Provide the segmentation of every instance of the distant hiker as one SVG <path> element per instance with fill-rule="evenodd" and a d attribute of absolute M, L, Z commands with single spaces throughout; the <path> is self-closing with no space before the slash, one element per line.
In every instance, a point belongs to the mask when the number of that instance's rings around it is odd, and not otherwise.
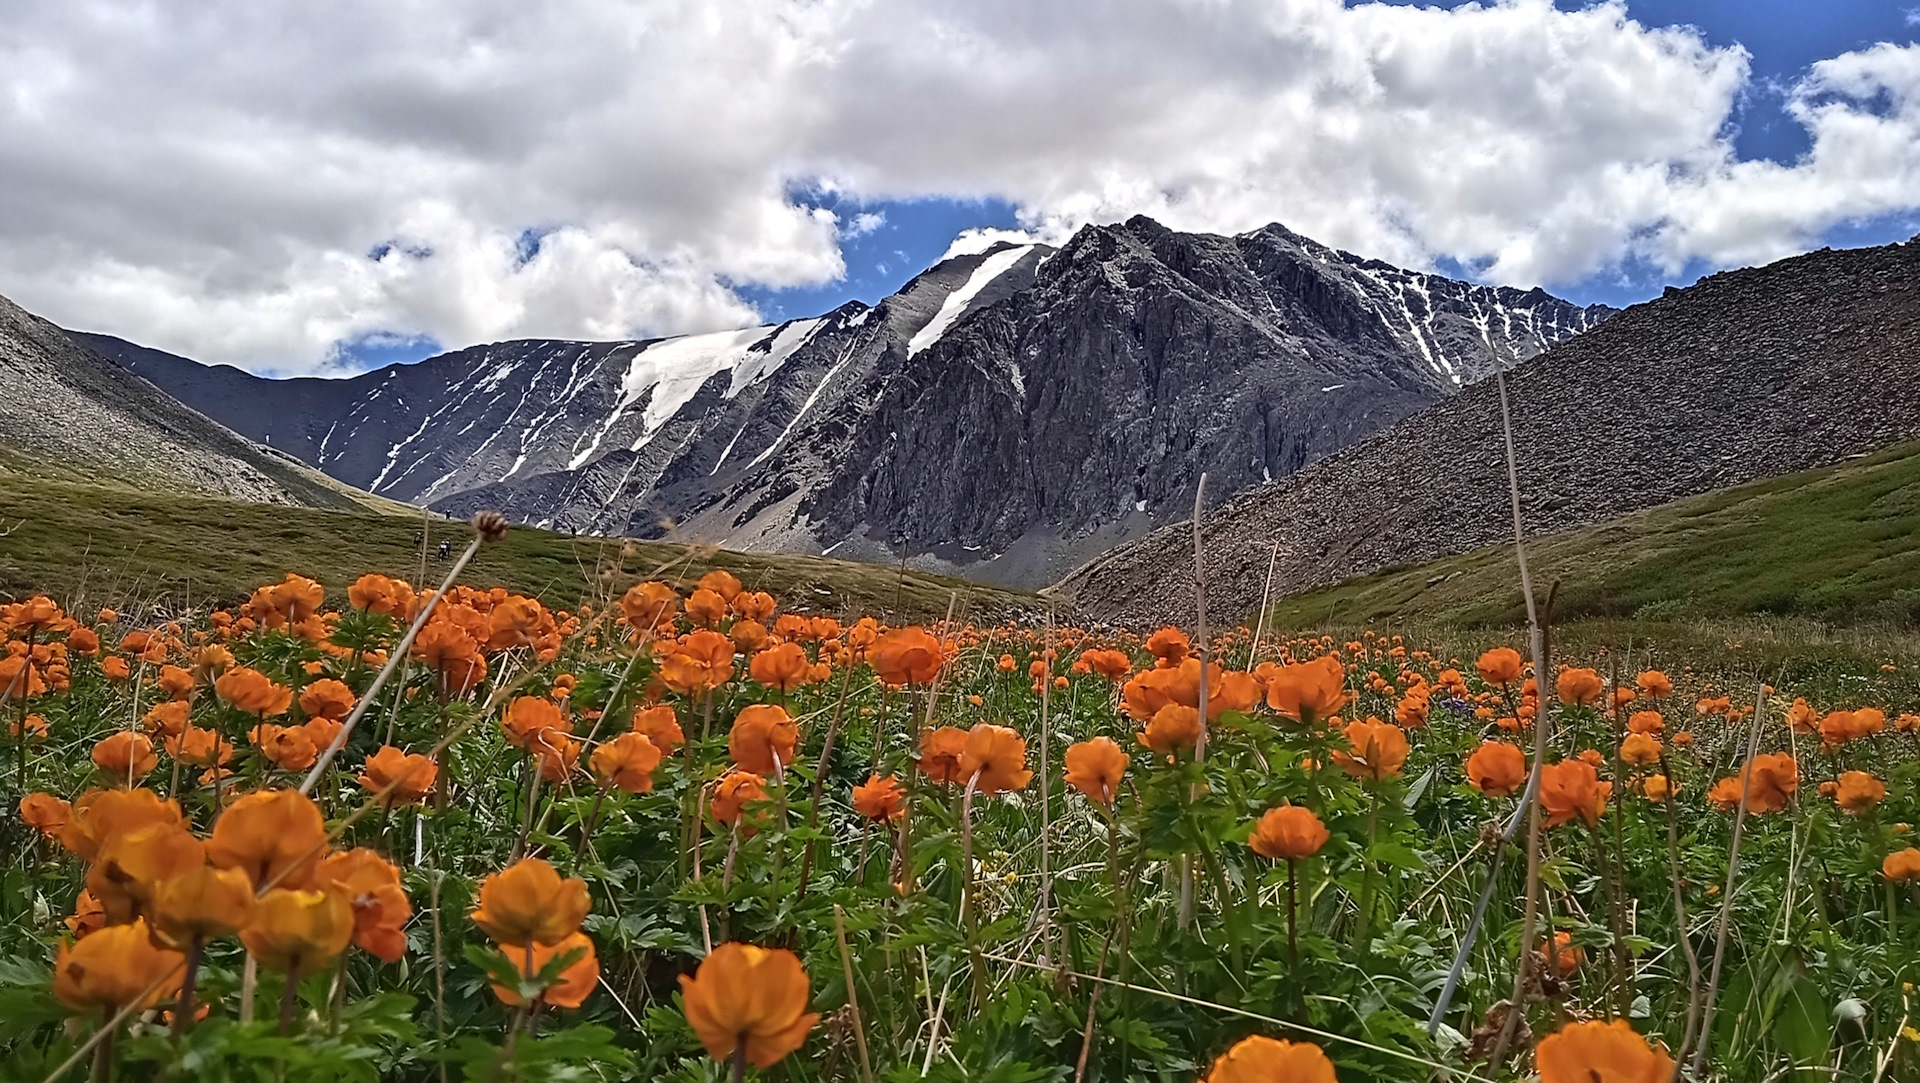
<path fill-rule="evenodd" d="M 439 545 L 437 555 L 437 559 L 441 561 L 448 559 L 450 555 L 451 543 L 447 540 L 443 540 Z"/>

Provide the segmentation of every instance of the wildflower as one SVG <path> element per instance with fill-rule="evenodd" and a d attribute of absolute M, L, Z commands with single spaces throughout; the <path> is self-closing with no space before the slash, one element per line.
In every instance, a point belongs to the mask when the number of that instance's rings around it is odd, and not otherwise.
<path fill-rule="evenodd" d="M 749 674 L 754 681 L 783 692 L 790 692 L 806 683 L 810 677 L 811 665 L 804 650 L 796 643 L 789 642 L 776 645 L 754 655 L 749 664 Z"/>
<path fill-rule="evenodd" d="M 174 700 L 186 700 L 195 688 L 196 682 L 191 672 L 178 666 L 163 665 L 155 682 L 162 692 Z"/>
<path fill-rule="evenodd" d="M 878 821 L 899 819 L 905 815 L 905 790 L 895 778 L 871 774 L 867 782 L 853 787 L 852 800 L 856 812 L 867 819 Z"/>
<path fill-rule="evenodd" d="M 318 758 L 318 748 L 303 728 L 263 724 L 252 729 L 250 736 L 261 755 L 281 769 L 291 772 L 302 772 L 311 768 Z"/>
<path fill-rule="evenodd" d="M 1139 743 L 1172 760 L 1177 750 L 1195 748 L 1202 732 L 1199 713 L 1196 708 L 1176 703 L 1169 703 L 1159 708 L 1138 738 Z"/>
<path fill-rule="evenodd" d="M 295 888 L 306 887 L 328 844 L 322 813 L 312 799 L 294 790 L 268 790 L 242 796 L 220 815 L 206 844 L 207 859 L 215 867 L 243 869 L 258 888 L 270 884 Z"/>
<path fill-rule="evenodd" d="M 438 767 L 429 756 L 418 754 L 408 754 L 393 746 L 384 746 L 365 760 L 362 773 L 357 780 L 362 787 L 375 795 L 386 793 L 381 803 L 388 808 L 420 802 L 433 792 L 438 776 Z"/>
<path fill-rule="evenodd" d="M 104 677 L 110 681 L 118 683 L 128 681 L 131 676 L 131 667 L 125 659 L 116 655 L 108 657 L 101 662 L 101 670 Z M 5 687 L 4 681 L 0 679 L 0 687 Z"/>
<path fill-rule="evenodd" d="M 1189 695 L 1179 669 L 1147 669 L 1126 682 L 1121 689 L 1122 705 L 1136 721 L 1146 722 L 1165 705 L 1186 701 L 1185 706 L 1197 706 L 1197 683 Z"/>
<path fill-rule="evenodd" d="M 1520 678 L 1524 667 L 1523 659 L 1518 651 L 1510 647 L 1501 646 L 1490 649 L 1479 656 L 1476 662 L 1476 669 L 1484 682 L 1491 685 L 1506 686 Z"/>
<path fill-rule="evenodd" d="M 124 783 L 127 779 L 144 777 L 158 765 L 158 758 L 151 740 L 143 734 L 119 731 L 96 743 L 91 754 L 92 762 L 104 773 Z"/>
<path fill-rule="evenodd" d="M 798 739 L 797 726 L 784 709 L 776 705 L 756 704 L 742 709 L 736 717 L 729 736 L 729 753 L 738 767 L 755 774 L 777 776 L 792 764 Z"/>
<path fill-rule="evenodd" d="M 1345 674 L 1339 660 L 1331 655 L 1324 655 L 1309 662 L 1278 667 L 1267 673 L 1267 704 L 1282 715 L 1310 724 L 1315 721 L 1323 721 L 1339 711 L 1345 700 Z"/>
<path fill-rule="evenodd" d="M 1208 719 L 1215 720 L 1228 711 L 1246 713 L 1258 706 L 1263 697 L 1263 688 L 1261 683 L 1252 673 L 1240 671 L 1227 671 L 1219 674 L 1209 673 Z"/>
<path fill-rule="evenodd" d="M 504 737 L 509 745 L 531 752 L 550 733 L 571 733 L 571 727 L 559 705 L 542 696 L 520 696 L 512 700 L 501 724 Z"/>
<path fill-rule="evenodd" d="M 1673 692 L 1673 683 L 1665 672 L 1658 670 L 1647 670 L 1641 672 L 1636 679 L 1636 687 L 1640 695 L 1652 699 L 1664 698 Z"/>
<path fill-rule="evenodd" d="M 1787 720 L 1795 733 L 1810 734 L 1816 731 L 1820 717 L 1817 711 L 1803 696 L 1795 699 L 1787 712 Z"/>
<path fill-rule="evenodd" d="M 1663 753 L 1663 747 L 1656 737 L 1642 733 L 1630 733 L 1623 739 L 1620 749 L 1620 759 L 1625 763 L 1636 766 L 1645 766 L 1658 763 Z"/>
<path fill-rule="evenodd" d="M 1850 813 L 1859 814 L 1871 809 L 1885 798 L 1887 791 L 1885 784 L 1866 771 L 1852 770 L 1841 774 L 1837 780 L 1835 800 L 1840 807 Z"/>
<path fill-rule="evenodd" d="M 742 1047 L 747 1062 L 764 1071 L 800 1047 L 819 1017 L 805 1010 L 810 999 L 810 982 L 797 956 L 783 949 L 767 949 L 731 942 L 721 945 L 703 960 L 694 975 L 680 977 L 687 1020 L 711 1056 L 724 1064 Z"/>
<path fill-rule="evenodd" d="M 203 865 L 177 874 L 160 883 L 153 891 L 148 914 L 156 941 L 173 948 L 184 948 L 196 940 L 203 942 L 235 933 L 249 922 L 255 902 L 254 888 L 244 872 L 238 869 L 223 869 Z"/>
<path fill-rule="evenodd" d="M 981 794 L 989 794 L 1025 788 L 1031 780 L 1032 772 L 1024 768 L 1026 749 L 1024 739 L 1012 729 L 981 722 L 969 731 L 959 762 L 960 771 Z"/>
<path fill-rule="evenodd" d="M 53 992 L 60 1001 L 76 1011 L 97 1008 L 116 1010 L 130 1006 L 151 1006 L 170 991 L 170 981 L 184 969 L 183 955 L 154 945 L 146 921 L 137 920 L 132 923 L 101 929 L 72 944 L 60 945 L 54 966 Z"/>
<path fill-rule="evenodd" d="M 740 825 L 742 813 L 750 806 L 761 804 L 768 800 L 764 778 L 751 772 L 732 770 L 722 776 L 714 785 L 710 806 L 716 820 L 727 825 L 738 825 L 751 832 L 751 825 Z"/>
<path fill-rule="evenodd" d="M 726 598 L 713 590 L 703 588 L 694 590 L 686 602 L 686 614 L 694 624 L 703 628 L 715 628 L 726 618 L 728 611 Z"/>
<path fill-rule="evenodd" d="M 1642 791 L 1649 800 L 1656 802 L 1665 802 L 1671 794 L 1671 782 L 1663 773 L 1646 776 L 1642 783 Z"/>
<path fill-rule="evenodd" d="M 315 887 L 343 896 L 351 907 L 353 923 L 352 940 L 355 945 L 387 963 L 397 962 L 404 953 L 406 945 L 403 929 L 412 914 L 410 902 L 401 885 L 398 868 L 370 849 L 357 848 L 328 856 L 316 869 L 313 880 Z"/>
<path fill-rule="evenodd" d="M 310 717 L 333 719 L 344 719 L 351 711 L 355 703 L 355 696 L 349 687 L 342 682 L 332 679 L 323 679 L 310 684 L 300 693 L 299 702 L 301 710 Z"/>
<path fill-rule="evenodd" d="M 367 573 L 348 587 L 349 604 L 355 609 L 380 615 L 406 617 L 414 599 L 411 584 L 376 573 Z"/>
<path fill-rule="evenodd" d="M 347 947 L 353 937 L 354 925 L 351 903 L 343 895 L 328 891 L 293 890 L 276 888 L 258 897 L 251 920 L 240 931 L 242 942 L 263 966 L 299 978 L 322 970 Z"/>
<path fill-rule="evenodd" d="M 75 940 L 81 939 L 107 926 L 107 919 L 104 909 L 91 893 L 83 889 L 75 901 L 75 913 L 63 920 Z"/>
<path fill-rule="evenodd" d="M 259 671 L 245 667 L 233 667 L 214 682 L 216 696 L 243 712 L 264 718 L 286 713 L 294 700 L 291 689 L 276 683 Z"/>
<path fill-rule="evenodd" d="M 726 636 L 710 630 L 700 630 L 690 634 L 662 659 L 660 670 L 661 680 L 672 690 L 686 694 L 706 692 L 718 687 L 732 677 L 736 644 Z"/>
<path fill-rule="evenodd" d="M 552 945 L 532 944 L 530 957 L 526 945 L 501 944 L 501 950 L 505 956 L 523 969 L 527 976 L 537 975 L 555 960 L 578 953 L 578 957 L 564 967 L 556 978 L 537 997 L 538 1001 L 552 1007 L 574 1009 L 580 1007 L 598 984 L 600 974 L 593 941 L 584 933 L 576 932 Z M 519 1007 L 522 1003 L 518 990 L 490 982 L 491 991 L 507 1006 Z"/>
<path fill-rule="evenodd" d="M 1578 818 L 1590 828 L 1595 827 L 1612 791 L 1612 783 L 1599 781 L 1595 768 L 1584 760 L 1574 759 L 1548 765 L 1542 771 L 1539 798 L 1540 806 L 1549 814 L 1544 826 L 1557 827 Z"/>
<path fill-rule="evenodd" d="M 1147 651 L 1155 657 L 1162 668 L 1169 668 L 1179 665 L 1191 652 L 1191 642 L 1181 629 L 1171 626 L 1166 626 L 1154 632 L 1145 643 Z"/>
<path fill-rule="evenodd" d="M 941 727 L 926 732 L 923 736 L 918 765 L 919 769 L 930 778 L 939 782 L 965 782 L 965 776 L 960 773 L 960 760 L 968 738 L 967 731 L 954 727 Z"/>
<path fill-rule="evenodd" d="M 1562 703 L 1575 706 L 1590 705 L 1600 702 L 1603 690 L 1603 683 L 1597 672 L 1590 668 L 1569 668 L 1561 671 L 1556 680 L 1556 692 Z"/>
<path fill-rule="evenodd" d="M 1090 671 L 1112 681 L 1122 680 L 1131 673 L 1131 662 L 1125 653 L 1115 650 L 1096 650 L 1084 651 L 1079 658 L 1088 665 Z"/>
<path fill-rule="evenodd" d="M 662 753 L 643 733 L 629 732 L 601 744 L 590 757 L 590 767 L 595 777 L 603 787 L 612 787 L 631 793 L 646 793 L 652 790 L 654 772 L 661 762 Z"/>
<path fill-rule="evenodd" d="M 644 736 L 664 755 L 670 755 L 685 743 L 685 736 L 679 724 L 673 707 L 665 704 L 636 708 L 631 721 L 631 732 Z"/>
<path fill-rule="evenodd" d="M 1661 1049 L 1651 1045 L 1624 1020 L 1568 1023 L 1539 1043 L 1535 1054 L 1540 1083 L 1666 1083 L 1674 1073 L 1674 1061 Z"/>
<path fill-rule="evenodd" d="M 1572 976 L 1585 961 L 1585 953 L 1583 948 L 1572 943 L 1572 935 L 1563 931 L 1557 933 L 1549 940 L 1543 940 L 1538 949 L 1543 962 L 1551 964 L 1562 978 Z"/>
<path fill-rule="evenodd" d="M 717 594 L 725 601 L 731 602 L 744 588 L 740 580 L 727 570 L 716 568 L 704 574 L 696 584 L 697 588 L 710 591 Z"/>
<path fill-rule="evenodd" d="M 1217 1058 L 1204 1083 L 1336 1083 L 1336 1074 L 1332 1063 L 1318 1046 L 1309 1043 L 1280 1040 L 1254 1035 L 1243 1039 Z"/>
<path fill-rule="evenodd" d="M 1896 882 L 1920 880 L 1920 849 L 1908 847 L 1902 850 L 1891 853 L 1884 858 L 1881 869 L 1883 877 L 1887 880 Z"/>
<path fill-rule="evenodd" d="M 770 594 L 763 591 L 750 592 L 742 590 L 729 597 L 730 607 L 737 616 L 747 621 L 763 623 L 778 609 L 776 599 Z"/>
<path fill-rule="evenodd" d="M 1110 738 L 1102 736 L 1070 745 L 1065 754 L 1065 781 L 1100 805 L 1111 807 L 1114 802 L 1118 787 L 1129 765 L 1130 759 L 1124 750 Z"/>
<path fill-rule="evenodd" d="M 86 877 L 87 889 L 100 904 L 112 924 L 125 923 L 144 911 L 156 887 L 170 877 L 204 866 L 206 859 L 202 843 L 180 825 L 161 822 L 148 824 L 120 834 L 103 843 Z"/>
<path fill-rule="evenodd" d="M 183 825 L 185 821 L 178 803 L 170 799 L 163 800 L 150 789 L 89 790 L 73 802 L 69 819 L 58 835 L 62 846 L 85 861 L 95 861 L 101 847 L 116 836 L 153 823 Z"/>
<path fill-rule="evenodd" d="M 630 588 L 620 599 L 622 615 L 628 624 L 640 632 L 670 629 L 681 603 L 678 594 L 670 585 L 660 581 L 649 581 Z"/>
<path fill-rule="evenodd" d="M 23 797 L 18 805 L 22 821 L 29 827 L 37 831 L 45 838 L 51 839 L 56 838 L 63 832 L 72 815 L 72 807 L 67 801 L 43 792 L 35 792 Z"/>
<path fill-rule="evenodd" d="M 585 882 L 576 878 L 561 878 L 545 860 L 529 857 L 483 880 L 479 895 L 479 907 L 470 914 L 472 921 L 497 942 L 523 945 L 530 941 L 551 946 L 576 931 L 590 910 L 590 900 Z"/>
<path fill-rule="evenodd" d="M 1332 753 L 1334 759 L 1350 777 L 1376 780 L 1399 775 L 1408 756 L 1409 746 L 1404 732 L 1396 726 L 1372 718 L 1345 726 L 1344 733 L 1350 747 L 1350 752 L 1336 751 Z"/>
<path fill-rule="evenodd" d="M 215 730 L 188 725 L 178 735 L 165 737 L 163 743 L 169 755 L 183 763 L 201 767 L 209 767 L 230 762 L 233 751 L 232 744 Z"/>
<path fill-rule="evenodd" d="M 883 683 L 895 686 L 927 683 L 933 680 L 944 663 L 944 654 L 939 640 L 918 625 L 887 633 L 880 637 L 867 652 L 868 663 Z"/>
<path fill-rule="evenodd" d="M 1719 780 L 1709 791 L 1708 800 L 1726 812 L 1738 810 L 1744 791 L 1749 813 L 1761 815 L 1784 809 L 1796 791 L 1798 783 L 1798 766 L 1791 754 L 1782 753 L 1756 755 L 1736 776 Z"/>
<path fill-rule="evenodd" d="M 1631 713 L 1627 723 L 1627 730 L 1633 734 L 1643 734 L 1657 738 L 1664 731 L 1665 725 L 1664 720 L 1660 712 L 1653 710 L 1644 710 Z"/>
<path fill-rule="evenodd" d="M 1284 805 L 1265 812 L 1249 836 L 1249 844 L 1255 852 L 1270 859 L 1296 861 L 1311 857 L 1323 847 L 1330 837 L 1328 830 L 1316 814 L 1303 806 Z"/>
<path fill-rule="evenodd" d="M 751 655 L 759 651 L 769 643 L 769 633 L 764 625 L 756 621 L 742 619 L 735 622 L 729 632 L 729 636 L 738 652 Z"/>
<path fill-rule="evenodd" d="M 1476 789 L 1490 797 L 1503 797 L 1517 792 L 1528 779 L 1528 761 L 1525 752 L 1517 746 L 1508 742 L 1485 741 L 1467 759 L 1465 768 L 1468 781 Z"/>

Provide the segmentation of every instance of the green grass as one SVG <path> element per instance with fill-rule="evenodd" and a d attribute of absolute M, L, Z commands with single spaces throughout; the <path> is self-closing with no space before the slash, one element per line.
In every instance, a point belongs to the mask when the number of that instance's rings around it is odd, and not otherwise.
<path fill-rule="evenodd" d="M 283 507 L 172 493 L 142 491 L 14 474 L 0 479 L 0 598 L 45 591 L 76 609 L 101 605 L 232 603 L 290 571 L 312 576 L 337 593 L 366 571 L 421 581 L 421 545 L 415 540 L 423 525 L 428 529 L 426 578 L 437 583 L 449 566 L 432 558 L 444 538 L 458 554 L 472 535 L 465 523 L 409 515 Z M 573 606 L 585 598 L 603 602 L 643 579 L 660 578 L 685 586 L 713 567 L 731 570 L 750 588 L 771 591 L 786 607 L 923 620 L 944 615 L 957 596 L 956 612 L 986 619 L 1039 608 L 1034 595 L 894 567 L 801 556 L 739 553 L 701 546 L 568 536 L 529 528 L 514 528 L 503 542 L 486 546 L 461 576 L 463 583 L 484 587 L 499 585 L 536 596 L 551 605 Z"/>
<path fill-rule="evenodd" d="M 1674 502 L 1593 525 L 1529 540 L 1528 557 L 1542 598 L 1556 581 L 1555 621 L 1604 618 L 1654 622 L 1721 621 L 1752 616 L 1797 618 L 1804 621 L 1910 627 L 1920 615 L 1920 444 L 1903 444 L 1843 465 L 1798 473 Z M 1498 545 L 1418 566 L 1386 570 L 1284 599 L 1269 614 L 1277 628 L 1299 628 L 1409 622 L 1486 628 L 1521 624 L 1525 617 L 1512 545 Z"/>

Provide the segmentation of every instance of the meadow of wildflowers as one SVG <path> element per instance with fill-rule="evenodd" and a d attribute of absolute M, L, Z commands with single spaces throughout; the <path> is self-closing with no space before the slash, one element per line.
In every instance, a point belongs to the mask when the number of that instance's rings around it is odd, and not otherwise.
<path fill-rule="evenodd" d="M 1538 1079 L 1545 1083 L 1920 1079 L 1910 984 L 1920 958 L 1920 850 L 1911 845 L 1920 703 L 1899 671 L 1735 682 L 1629 644 L 1550 662 L 1550 674 L 1496 640 L 1461 651 L 1375 631 L 1340 637 L 948 621 L 892 628 L 872 614 L 812 612 L 716 571 L 685 593 L 655 580 L 561 610 L 503 588 L 431 590 L 370 573 L 339 597 L 295 573 L 230 608 L 71 611 L 43 596 L 0 606 L 0 703 L 8 816 L 0 840 L 0 1077 L 129 1079 L 1210 1080 L 1214 1083 Z"/>

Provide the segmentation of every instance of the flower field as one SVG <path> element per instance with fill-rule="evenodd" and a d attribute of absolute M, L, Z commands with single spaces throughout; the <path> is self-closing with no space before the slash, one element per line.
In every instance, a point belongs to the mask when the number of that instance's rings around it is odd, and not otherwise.
<path fill-rule="evenodd" d="M 295 573 L 227 609 L 70 612 L 45 596 L 0 606 L 0 707 L 8 815 L 0 841 L 0 1078 L 535 1080 L 1210 1080 L 1214 1083 L 1532 1079 L 1548 1083 L 1920 1079 L 1912 984 L 1920 963 L 1920 850 L 1912 847 L 1920 694 L 1893 657 L 1868 672 L 1695 665 L 1640 642 L 1569 652 L 1542 672 L 1508 643 L 1447 648 L 1390 633 L 1303 637 L 1247 629 L 1087 629 L 1063 623 L 890 625 L 876 614 L 814 612 L 718 571 L 683 589 L 653 579 L 560 610 L 502 588 L 426 588 L 370 573 L 339 597 Z"/>

